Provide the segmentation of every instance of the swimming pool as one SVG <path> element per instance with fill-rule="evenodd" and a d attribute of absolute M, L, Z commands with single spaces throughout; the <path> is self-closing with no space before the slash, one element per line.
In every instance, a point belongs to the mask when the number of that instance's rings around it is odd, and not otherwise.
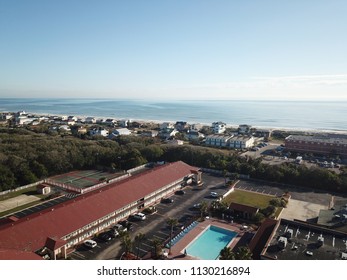
<path fill-rule="evenodd" d="M 187 254 L 196 258 L 204 260 L 212 260 L 217 259 L 219 255 L 221 250 L 230 243 L 237 234 L 238 233 L 215 226 L 210 226 L 195 239 L 186 249 Z"/>

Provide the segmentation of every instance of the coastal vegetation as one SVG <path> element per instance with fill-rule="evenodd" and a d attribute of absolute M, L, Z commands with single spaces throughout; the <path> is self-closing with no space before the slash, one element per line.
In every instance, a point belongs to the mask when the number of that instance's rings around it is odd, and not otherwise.
<path fill-rule="evenodd" d="M 174 146 L 161 143 L 158 139 L 148 137 L 126 136 L 121 136 L 113 140 L 102 138 L 81 139 L 73 136 L 55 135 L 29 131 L 25 129 L 19 128 L 15 129 L 0 129 L 0 191 L 17 188 L 22 185 L 26 185 L 47 177 L 73 170 L 96 168 L 108 171 L 125 170 L 148 162 L 159 161 L 166 161 L 170 162 L 181 160 L 191 165 L 201 167 L 219 170 L 233 174 L 236 178 L 240 174 L 248 175 L 253 178 L 292 185 L 308 187 L 319 190 L 325 190 L 339 192 L 347 192 L 347 172 L 343 168 L 339 174 L 320 167 L 309 167 L 288 162 L 278 165 L 270 165 L 262 162 L 262 158 L 239 157 L 236 153 L 198 146 L 185 145 L 181 146 Z"/>

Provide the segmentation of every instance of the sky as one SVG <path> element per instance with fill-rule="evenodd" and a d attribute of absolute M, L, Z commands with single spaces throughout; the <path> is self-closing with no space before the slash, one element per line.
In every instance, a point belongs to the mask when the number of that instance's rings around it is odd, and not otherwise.
<path fill-rule="evenodd" d="M 33 97 L 96 98 L 159 99 L 282 100 L 347 100 L 347 0 L 292 0 L 288 1 L 268 0 L 114 0 L 58 0 L 0 0 L 0 97 Z"/>

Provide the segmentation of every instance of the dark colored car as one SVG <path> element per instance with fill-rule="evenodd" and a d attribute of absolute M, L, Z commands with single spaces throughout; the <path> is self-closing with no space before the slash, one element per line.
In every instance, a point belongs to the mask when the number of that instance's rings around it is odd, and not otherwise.
<path fill-rule="evenodd" d="M 107 241 L 109 241 L 113 238 L 106 232 L 99 234 L 98 237 L 100 240 Z"/>
<path fill-rule="evenodd" d="M 175 201 L 171 198 L 164 198 L 160 201 L 163 203 L 172 203 Z"/>
<path fill-rule="evenodd" d="M 106 233 L 112 238 L 114 238 L 118 236 L 119 234 L 116 230 L 112 229 L 108 230 Z"/>
<path fill-rule="evenodd" d="M 174 193 L 177 195 L 184 195 L 185 193 L 186 192 L 182 190 L 178 190 Z"/>
<path fill-rule="evenodd" d="M 117 223 L 121 225 L 126 228 L 128 229 L 126 230 L 132 230 L 133 228 L 133 224 L 130 222 L 126 220 L 124 220 Z"/>

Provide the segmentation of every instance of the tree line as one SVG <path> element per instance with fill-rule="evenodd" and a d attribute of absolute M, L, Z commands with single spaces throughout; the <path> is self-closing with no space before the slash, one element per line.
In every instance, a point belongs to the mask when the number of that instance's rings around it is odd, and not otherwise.
<path fill-rule="evenodd" d="M 261 158 L 255 159 L 247 157 L 240 157 L 233 153 L 225 153 L 219 150 L 198 146 L 173 146 L 160 143 L 158 139 L 133 136 L 121 136 L 114 140 L 99 138 L 89 140 L 81 139 L 70 136 L 57 136 L 33 132 L 23 129 L 2 129 L 0 133 L 0 191 L 11 189 L 34 182 L 41 179 L 73 170 L 84 169 L 101 169 L 112 171 L 129 169 L 148 162 L 159 161 L 173 162 L 180 160 L 194 166 L 214 169 L 237 174 L 246 174 L 253 178 L 332 191 L 343 192 L 347 191 L 347 173 L 343 171 L 339 174 L 319 167 L 308 167 L 291 163 L 286 163 L 279 165 L 269 165 L 262 162 Z"/>

